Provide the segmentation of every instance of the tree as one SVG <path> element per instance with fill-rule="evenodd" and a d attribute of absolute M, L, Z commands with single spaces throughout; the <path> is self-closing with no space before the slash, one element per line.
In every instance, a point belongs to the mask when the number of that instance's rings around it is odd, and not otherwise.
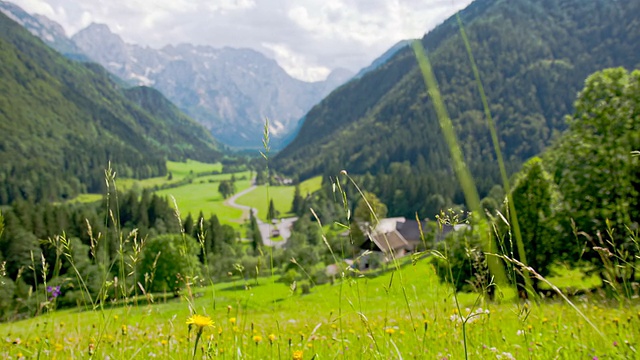
<path fill-rule="evenodd" d="M 267 219 L 271 221 L 272 220 L 277 219 L 279 215 L 279 211 L 276 210 L 274 204 L 273 199 L 270 199 L 268 211 L 267 215 Z"/>
<path fill-rule="evenodd" d="M 587 235 L 587 250 L 583 258 L 592 262 L 600 269 L 604 269 L 607 255 L 599 253 L 603 249 L 613 254 L 633 257 L 638 252 L 629 235 L 628 228 L 637 228 L 640 218 L 640 158 L 632 156 L 632 152 L 640 147 L 640 71 L 636 70 L 630 74 L 623 68 L 613 68 L 597 72 L 587 78 L 584 89 L 579 93 L 573 116 L 567 118 L 569 129 L 549 156 L 553 163 L 554 175 L 567 206 L 568 218 L 573 220 L 577 229 Z M 633 270 L 630 275 L 610 274 L 609 283 L 622 282 L 624 277 L 633 277 Z"/>
<path fill-rule="evenodd" d="M 253 251 L 257 254 L 258 249 L 262 244 L 262 236 L 260 230 L 259 225 L 255 216 L 253 209 L 250 210 L 249 235 L 250 240 L 251 238 L 251 243 Z"/>
<path fill-rule="evenodd" d="M 375 194 L 365 191 L 363 193 L 364 197 L 359 200 L 357 204 L 355 209 L 354 214 L 355 219 L 373 224 L 376 218 L 379 219 L 386 217 L 387 213 L 387 208 L 385 204 L 381 202 Z"/>
<path fill-rule="evenodd" d="M 301 216 L 304 211 L 304 198 L 301 196 L 300 187 L 298 183 L 295 187 L 294 196 L 292 203 L 291 212 L 299 216 Z"/>
<path fill-rule="evenodd" d="M 561 258 L 563 250 L 558 238 L 557 225 L 557 216 L 560 209 L 560 195 L 555 184 L 550 176 L 543 167 L 542 160 L 535 156 L 525 164 L 518 176 L 512 191 L 512 197 L 515 208 L 521 235 L 525 250 L 526 263 L 543 276 L 547 276 L 550 272 L 550 265 Z M 507 253 L 513 253 L 518 260 L 522 261 L 522 257 L 517 250 L 517 246 L 507 249 Z M 511 247 L 514 242 L 506 241 L 507 246 Z M 538 282 L 534 280 L 534 287 L 537 291 Z M 513 222 L 513 218 L 509 219 Z"/>
<path fill-rule="evenodd" d="M 195 239 L 189 235 L 168 234 L 156 236 L 150 239 L 145 245 L 139 271 L 141 284 L 145 284 L 145 277 L 153 279 L 146 291 L 171 291 L 177 294 L 186 281 L 190 281 L 195 276 L 200 274 L 200 264 L 198 259 L 199 247 Z"/>
<path fill-rule="evenodd" d="M 226 199 L 235 193 L 235 184 L 229 180 L 222 180 L 219 185 L 218 190 L 223 197 L 225 199 Z"/>

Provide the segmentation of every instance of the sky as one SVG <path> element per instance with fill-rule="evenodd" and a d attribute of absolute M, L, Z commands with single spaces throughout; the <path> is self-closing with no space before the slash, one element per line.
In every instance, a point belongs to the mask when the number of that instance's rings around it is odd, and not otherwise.
<path fill-rule="evenodd" d="M 217 47 L 252 48 L 274 59 L 292 76 L 305 81 L 323 80 L 333 69 L 344 68 L 355 72 L 366 66 L 400 40 L 418 38 L 474 0 L 99 0 L 9 0 L 29 12 L 43 15 L 61 24 L 69 37 L 93 22 L 105 24 L 128 43 L 159 48 L 169 44 L 189 43 Z"/>

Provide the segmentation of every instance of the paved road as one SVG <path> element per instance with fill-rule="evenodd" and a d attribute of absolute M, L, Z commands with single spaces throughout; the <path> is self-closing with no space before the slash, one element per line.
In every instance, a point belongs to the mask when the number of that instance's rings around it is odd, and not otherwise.
<path fill-rule="evenodd" d="M 284 246 L 291 235 L 291 227 L 297 219 L 296 217 L 279 219 L 273 224 L 261 222 L 257 215 L 258 211 L 254 208 L 236 203 L 235 201 L 240 197 L 256 189 L 256 185 L 252 185 L 252 186 L 232 196 L 225 201 L 225 205 L 240 209 L 244 211 L 242 219 L 243 221 L 249 218 L 249 211 L 252 211 L 257 221 L 262 237 L 263 244 L 266 246 L 279 248 Z M 277 241 L 272 241 L 271 236 L 272 233 L 276 228 L 279 232 L 283 240 Z"/>

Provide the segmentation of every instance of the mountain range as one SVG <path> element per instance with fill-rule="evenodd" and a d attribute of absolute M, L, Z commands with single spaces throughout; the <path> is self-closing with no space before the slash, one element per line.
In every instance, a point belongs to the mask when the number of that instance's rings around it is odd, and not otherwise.
<path fill-rule="evenodd" d="M 158 49 L 126 43 L 103 24 L 92 24 L 69 38 L 60 25 L 40 15 L 31 16 L 15 5 L 0 1 L 0 9 L 55 49 L 73 59 L 95 61 L 129 84 L 149 86 L 156 88 L 188 115 L 205 126 L 222 143 L 235 147 L 260 147 L 265 119 L 269 119 L 271 136 L 277 146 L 297 128 L 299 121 L 309 109 L 337 87 L 350 79 L 355 74 L 345 69 L 335 69 L 324 81 L 306 82 L 291 77 L 273 60 L 254 50 L 225 47 L 221 49 L 187 44 L 171 45 Z"/>
<path fill-rule="evenodd" d="M 540 153 L 566 128 L 564 117 L 573 112 L 573 103 L 587 75 L 603 68 L 621 66 L 630 69 L 640 67 L 640 1 L 588 0 L 476 0 L 460 13 L 462 28 L 466 33 L 486 91 L 509 173 L 517 171 L 524 160 Z M 411 47 L 403 47 L 380 66 L 334 91 L 307 114 L 296 138 L 275 157 L 272 165 L 280 171 L 304 179 L 321 173 L 335 176 L 342 168 L 355 175 L 361 174 L 364 187 L 377 193 L 389 207 L 389 213 L 414 217 L 416 212 L 430 216 L 445 207 L 465 202 L 455 179 L 449 154 L 433 107 Z M 500 176 L 476 83 L 461 34 L 461 26 L 455 15 L 420 39 L 428 55 L 467 162 L 482 196 L 486 196 L 495 184 L 500 183 Z"/>
<path fill-rule="evenodd" d="M 104 171 L 110 161 L 120 177 L 144 178 L 166 174 L 166 161 L 190 159 L 212 162 L 220 160 L 221 154 L 212 136 L 200 125 L 185 115 L 158 91 L 147 87 L 133 87 L 123 90 L 103 67 L 94 63 L 83 63 L 67 59 L 28 32 L 19 24 L 0 13 L 0 113 L 0 206 L 21 198 L 37 201 L 50 201 L 68 198 L 83 192 L 102 192 L 104 185 Z"/>

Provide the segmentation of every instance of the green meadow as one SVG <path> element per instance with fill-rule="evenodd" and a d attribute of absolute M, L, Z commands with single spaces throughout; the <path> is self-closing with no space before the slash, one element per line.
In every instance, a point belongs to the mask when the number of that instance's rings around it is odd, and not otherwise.
<path fill-rule="evenodd" d="M 238 204 L 252 207 L 258 209 L 258 217 L 264 221 L 267 221 L 268 210 L 270 199 L 272 199 L 274 204 L 275 209 L 279 212 L 279 217 L 289 217 L 294 215 L 291 212 L 292 201 L 294 197 L 295 187 L 291 186 L 271 186 L 261 185 L 252 191 L 238 198 L 236 202 Z M 316 191 L 321 187 L 322 178 L 318 176 L 300 183 L 300 194 L 304 196 L 309 193 Z"/>
<path fill-rule="evenodd" d="M 156 357 L 178 359 L 206 358 L 237 359 L 322 359 L 333 358 L 364 359 L 459 359 L 465 357 L 465 342 L 469 358 L 528 359 L 637 359 L 636 349 L 640 340 L 640 306 L 586 297 L 573 298 L 573 306 L 561 300 L 548 300 L 538 303 L 520 302 L 507 295 L 487 304 L 476 294 L 461 294 L 454 298 L 451 288 L 440 283 L 427 259 L 423 257 L 414 266 L 410 263 L 376 277 L 353 274 L 339 274 L 333 283 L 314 287 L 306 296 L 271 277 L 232 281 L 202 288 L 195 286 L 178 298 L 168 301 L 158 300 L 152 305 L 140 297 L 137 304 L 89 311 L 69 310 L 47 313 L 32 319 L 0 325 L 1 342 L 0 355 L 4 358 L 75 358 L 146 359 Z M 197 325 L 190 328 L 186 323 L 192 311 L 213 320 L 212 326 L 205 325 L 199 338 Z"/>
<path fill-rule="evenodd" d="M 193 183 L 174 188 L 156 191 L 158 195 L 170 197 L 174 198 L 182 217 L 184 217 L 189 213 L 195 216 L 202 212 L 206 218 L 213 214 L 217 215 L 221 222 L 237 227 L 242 223 L 243 211 L 224 204 L 223 196 L 218 192 L 219 180 L 227 180 L 231 178 L 231 174 L 221 174 L 219 175 L 212 175 L 194 179 Z M 248 178 L 249 172 L 234 173 L 234 175 L 239 178 L 245 177 L 245 180 L 237 180 L 235 183 L 236 191 L 241 191 L 250 187 L 251 182 Z"/>
<path fill-rule="evenodd" d="M 122 190 L 127 190 L 136 187 L 141 189 L 144 188 L 151 188 L 180 182 L 188 176 L 196 176 L 201 173 L 214 172 L 222 172 L 222 163 L 209 164 L 189 159 L 184 162 L 167 161 L 167 170 L 171 175 L 172 179 L 168 179 L 168 176 L 150 178 L 138 180 L 139 179 L 118 178 L 118 187 Z"/>

